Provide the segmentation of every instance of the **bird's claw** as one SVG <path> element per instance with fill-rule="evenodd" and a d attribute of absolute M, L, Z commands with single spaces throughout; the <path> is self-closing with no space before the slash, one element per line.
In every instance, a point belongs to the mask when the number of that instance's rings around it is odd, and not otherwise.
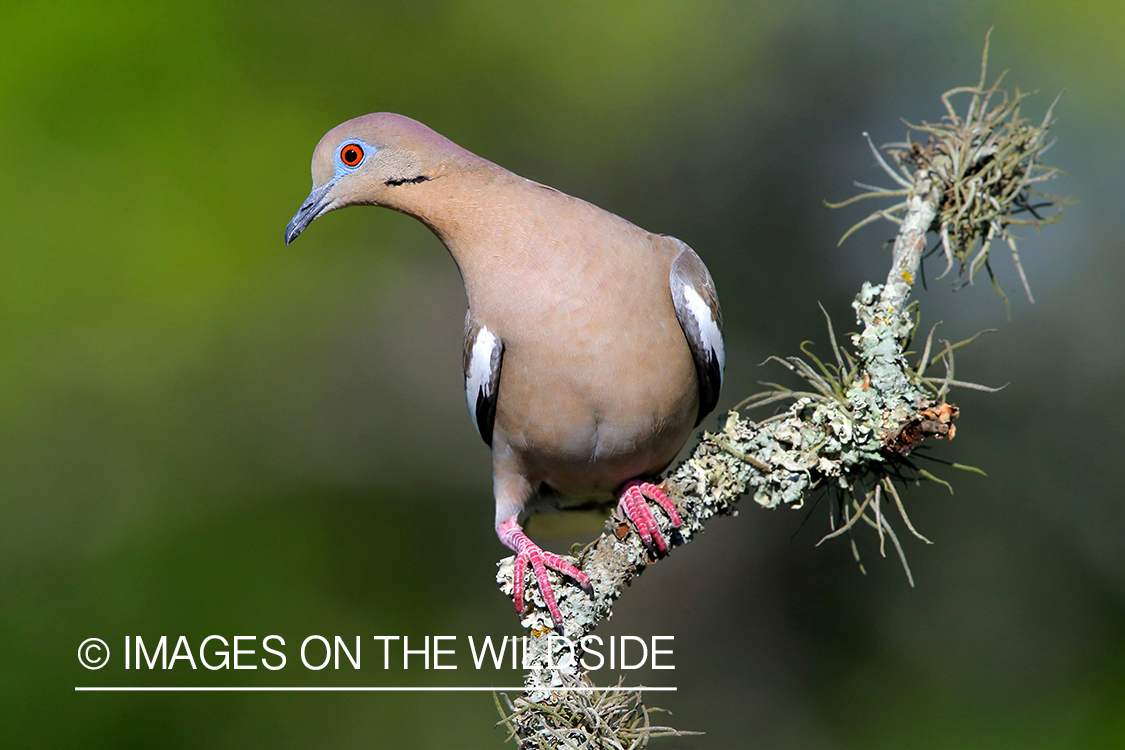
<path fill-rule="evenodd" d="M 680 516 L 673 503 L 659 486 L 648 482 L 632 481 L 625 485 L 619 500 L 619 507 L 636 528 L 643 544 L 653 560 L 662 557 L 668 552 L 668 545 L 652 512 L 649 508 L 646 499 L 657 503 L 667 514 L 673 528 L 678 529 L 682 523 Z"/>
<path fill-rule="evenodd" d="M 516 553 L 513 568 L 513 598 L 516 611 L 522 616 L 525 612 L 524 590 L 527 567 L 531 568 L 557 632 L 562 635 L 562 617 L 553 588 L 548 577 L 547 568 L 552 569 L 572 579 L 588 594 L 593 594 L 592 584 L 587 574 L 557 554 L 544 550 L 529 539 L 513 517 L 499 526 L 498 530 L 501 540 Z"/>

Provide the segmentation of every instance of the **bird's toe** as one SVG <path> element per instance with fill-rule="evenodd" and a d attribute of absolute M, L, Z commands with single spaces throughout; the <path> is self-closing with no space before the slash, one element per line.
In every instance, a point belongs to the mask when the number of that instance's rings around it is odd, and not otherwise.
<path fill-rule="evenodd" d="M 678 529 L 682 524 L 682 520 L 676 508 L 663 490 L 658 486 L 649 482 L 633 481 L 628 483 L 622 491 L 619 502 L 619 507 L 637 530 L 642 542 L 652 559 L 662 558 L 668 552 L 669 547 L 657 520 L 648 506 L 648 500 L 652 500 L 664 510 L 673 529 Z"/>

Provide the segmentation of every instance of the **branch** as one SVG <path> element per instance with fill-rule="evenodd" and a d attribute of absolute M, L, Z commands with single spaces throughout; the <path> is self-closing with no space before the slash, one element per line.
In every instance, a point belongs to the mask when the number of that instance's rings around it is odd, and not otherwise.
<path fill-rule="evenodd" d="M 788 409 L 757 423 L 732 410 L 717 433 L 705 433 L 692 455 L 664 481 L 683 522 L 675 531 L 661 509 L 653 508 L 671 549 L 691 542 L 713 516 L 737 514 L 736 502 L 747 493 L 762 507 L 801 507 L 810 490 L 823 487 L 838 494 L 844 522 L 820 541 L 843 535 L 861 520 L 878 532 L 881 554 L 889 538 L 913 586 L 911 575 L 889 515 L 897 515 L 912 534 L 928 543 L 910 522 L 895 479 L 942 481 L 907 458 L 925 438 L 953 439 L 958 408 L 944 400 L 953 385 L 992 390 L 954 380 L 954 350 L 968 342 L 940 341 L 934 357 L 934 329 L 928 335 L 921 358 L 912 366 L 906 356 L 918 323 L 909 298 L 931 232 L 938 236 L 950 262 L 960 258 L 971 282 L 975 269 L 987 264 L 989 243 L 999 236 L 1009 243 L 1026 286 L 1008 227 L 1021 221 L 1012 217 L 1030 204 L 1031 184 L 1055 172 L 1037 166 L 1051 115 L 1036 129 L 1018 117 L 1019 93 L 1011 100 L 996 84 L 985 90 L 987 41 L 979 86 L 951 90 L 941 97 L 948 113 L 941 124 L 918 127 L 931 135 L 926 147 L 912 141 L 887 151 L 903 170 L 900 176 L 876 153 L 882 166 L 906 189 L 870 192 L 859 197 L 907 197 L 899 204 L 873 213 L 899 224 L 887 280 L 879 286 L 866 282 L 852 304 L 862 331 L 851 336 L 851 350 L 839 345 L 830 319 L 828 327 L 832 358 L 824 363 L 804 344 L 801 357 L 771 358 L 802 379 L 808 390 L 794 391 L 778 385 L 741 403 L 741 410 L 789 400 Z M 593 685 L 573 657 L 550 669 L 546 651 L 553 623 L 536 588 L 530 592 L 532 606 L 521 622 L 530 632 L 526 693 L 501 708 L 501 717 L 522 748 L 642 748 L 650 736 L 678 733 L 667 727 L 652 728 L 639 693 L 558 691 L 553 688 Z M 624 588 L 654 560 L 617 510 L 600 537 L 580 554 L 578 564 L 590 577 L 593 593 L 589 595 L 561 576 L 550 573 L 564 617 L 563 632 L 575 644 L 607 617 Z M 512 556 L 501 561 L 497 580 L 503 592 L 512 594 Z M 957 116 L 949 99 L 960 92 L 972 95 L 967 116 Z M 926 374 L 940 364 L 943 375 Z M 992 97 L 1003 100 L 990 110 Z"/>

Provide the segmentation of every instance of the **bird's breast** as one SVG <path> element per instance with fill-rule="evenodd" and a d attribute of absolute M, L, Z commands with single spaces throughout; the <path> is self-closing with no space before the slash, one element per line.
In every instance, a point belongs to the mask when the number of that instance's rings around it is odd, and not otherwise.
<path fill-rule="evenodd" d="M 628 330 L 614 331 L 598 326 L 585 330 L 543 330 L 525 340 L 507 341 L 500 381 L 494 440 L 500 440 L 509 446 L 532 484 L 545 483 L 564 495 L 608 494 L 629 479 L 659 473 L 672 461 L 690 434 L 698 409 L 698 387 L 692 358 L 674 315 L 669 323 L 632 324 Z"/>

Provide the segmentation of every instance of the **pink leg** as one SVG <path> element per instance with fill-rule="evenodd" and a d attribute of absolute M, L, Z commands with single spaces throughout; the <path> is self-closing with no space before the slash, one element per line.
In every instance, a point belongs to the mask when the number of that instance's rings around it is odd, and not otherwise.
<path fill-rule="evenodd" d="M 625 485 L 620 497 L 619 506 L 637 529 L 643 543 L 650 552 L 658 551 L 662 555 L 667 552 L 668 546 L 651 511 L 647 506 L 646 497 L 660 505 L 669 517 L 673 528 L 680 528 L 681 519 L 674 505 L 659 486 L 647 482 L 631 481 Z"/>
<path fill-rule="evenodd" d="M 524 607 L 524 590 L 526 569 L 529 563 L 556 628 L 561 634 L 562 624 L 562 616 L 547 574 L 548 567 L 575 580 L 584 589 L 590 592 L 591 586 L 589 577 L 582 571 L 558 555 L 542 549 L 528 538 L 514 516 L 496 527 L 499 538 L 508 547 L 516 552 L 513 575 L 513 595 L 516 612 L 522 614 Z"/>

